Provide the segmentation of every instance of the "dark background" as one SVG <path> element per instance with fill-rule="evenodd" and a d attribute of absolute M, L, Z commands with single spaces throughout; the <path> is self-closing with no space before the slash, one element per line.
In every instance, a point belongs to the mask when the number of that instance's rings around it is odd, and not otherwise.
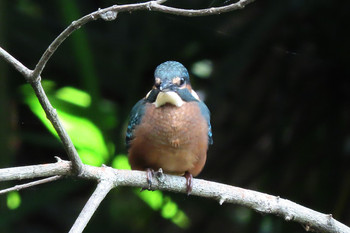
<path fill-rule="evenodd" d="M 257 0 L 242 10 L 220 15 L 194 18 L 182 17 L 147 11 L 119 14 L 117 20 L 110 22 L 99 20 L 89 23 L 62 44 L 47 65 L 42 75 L 43 79 L 54 81 L 58 87 L 71 86 L 87 91 L 91 95 L 93 103 L 86 116 L 102 127 L 107 113 L 103 111 L 106 102 L 113 106 L 116 123 L 103 131 L 106 138 L 115 143 L 115 151 L 111 156 L 125 152 L 123 133 L 130 109 L 152 87 L 154 67 L 167 60 L 177 60 L 189 68 L 194 89 L 202 93 L 211 112 L 214 144 L 209 150 L 207 164 L 199 178 L 211 180 L 268 193 L 285 198 L 324 213 L 332 213 L 336 219 L 350 225 L 350 125 L 349 34 L 349 1 L 301 0 Z M 168 193 L 191 220 L 190 228 L 181 229 L 150 208 L 126 187 L 109 193 L 84 232 L 293 232 L 304 232 L 303 227 L 274 216 L 263 216 L 251 210 L 230 204 L 220 206 L 216 201 L 195 197 Z M 29 68 L 33 68 L 46 48 L 70 22 L 93 11 L 117 3 L 113 1 L 60 1 L 0 0 L 0 45 Z M 24 78 L 8 64 L 0 60 L 0 167 L 6 167 L 53 162 L 55 155 L 66 158 L 63 148 L 24 103 L 18 90 L 25 82 Z M 6 206 L 6 195 L 0 196 L 0 232 L 67 232 L 95 187 L 90 181 L 65 179 L 60 181 L 21 191 L 22 204 L 17 210 L 9 210 Z M 182 1 L 169 0 L 166 5 L 196 9 L 230 4 L 222 0 L 204 0 Z M 213 63 L 213 72 L 206 80 L 190 72 L 192 65 L 205 59 Z M 3 189 L 17 183 L 11 182 L 0 185 Z M 117 1 L 118 5 L 137 1 Z"/>

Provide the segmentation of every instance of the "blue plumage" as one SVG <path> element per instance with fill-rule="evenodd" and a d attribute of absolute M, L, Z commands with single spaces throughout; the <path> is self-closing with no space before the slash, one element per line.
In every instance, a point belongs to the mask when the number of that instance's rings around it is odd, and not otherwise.
<path fill-rule="evenodd" d="M 212 129 L 211 130 L 210 116 L 210 112 L 208 108 L 204 102 L 200 101 L 198 103 L 202 114 L 206 120 L 208 125 L 208 144 L 211 145 L 213 144 Z"/>
<path fill-rule="evenodd" d="M 160 78 L 164 81 L 169 81 L 169 82 L 175 77 L 180 77 L 184 78 L 187 83 L 190 83 L 189 76 L 187 69 L 180 63 L 175 61 L 168 61 L 163 63 L 158 66 L 157 67 L 154 73 L 154 77 L 156 77 Z"/>
<path fill-rule="evenodd" d="M 131 141 L 134 137 L 134 130 L 136 126 L 140 124 L 145 111 L 145 106 L 146 100 L 144 99 L 142 99 L 136 103 L 132 109 L 130 114 L 130 118 L 129 123 L 127 128 L 126 137 L 126 145 L 127 149 L 129 149 Z"/>

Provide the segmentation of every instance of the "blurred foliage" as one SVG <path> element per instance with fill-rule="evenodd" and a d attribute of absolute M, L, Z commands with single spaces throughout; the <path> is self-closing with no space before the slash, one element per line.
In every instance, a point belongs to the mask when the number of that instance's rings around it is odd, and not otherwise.
<path fill-rule="evenodd" d="M 102 131 L 88 118 L 83 117 L 84 108 L 89 107 L 91 97 L 86 92 L 70 87 L 64 87 L 56 91 L 54 89 L 54 82 L 48 82 L 44 80 L 42 84 L 51 103 L 56 110 L 58 115 L 77 150 L 83 162 L 83 163 L 96 166 L 100 166 L 110 160 L 109 155 L 113 154 L 113 151 L 108 151 L 107 142 L 104 140 Z M 24 101 L 32 111 L 44 124 L 55 137 L 59 139 L 58 135 L 48 119 L 37 98 L 30 85 L 28 84 L 21 87 L 21 91 L 24 97 Z M 112 125 L 115 126 L 115 119 L 112 119 Z M 110 113 L 114 113 L 111 109 Z"/>
<path fill-rule="evenodd" d="M 7 194 L 7 207 L 11 210 L 17 209 L 20 206 L 21 200 L 20 194 L 16 191 L 14 191 Z"/>
<path fill-rule="evenodd" d="M 113 150 L 109 151 L 107 144 L 111 144 L 110 142 L 105 142 L 101 130 L 88 119 L 76 114 L 83 112 L 84 108 L 90 107 L 91 98 L 89 94 L 83 91 L 70 87 L 63 87 L 55 92 L 53 82 L 44 80 L 42 84 L 47 93 L 47 95 L 61 120 L 77 151 L 84 164 L 96 166 L 100 166 L 107 163 L 114 154 L 114 147 L 112 146 Z M 181 228 L 187 228 L 189 224 L 189 220 L 186 216 L 169 197 L 163 197 L 162 192 L 158 191 L 152 192 L 146 191 L 142 192 L 138 191 L 135 193 L 150 206 L 154 210 L 161 211 L 162 217 L 169 219 Z M 24 97 L 24 101 L 32 111 L 44 124 L 55 137 L 59 139 L 58 135 L 49 121 L 46 117 L 44 110 L 43 110 L 30 85 L 26 84 L 20 88 Z M 131 169 L 126 156 L 121 154 L 114 157 L 112 163 L 112 167 L 119 169 Z M 14 209 L 19 206 L 20 200 L 18 193 L 12 193 L 8 198 L 8 205 L 9 209 Z M 112 109 L 110 109 L 110 116 L 114 116 Z M 112 126 L 114 126 L 115 119 L 111 119 Z M 74 106 L 79 108 L 74 112 Z"/>
<path fill-rule="evenodd" d="M 66 40 L 49 61 L 42 76 L 47 93 L 85 162 L 96 164 L 102 163 L 123 169 L 128 169 L 124 139 L 125 130 L 130 109 L 151 88 L 154 68 L 163 61 L 174 60 L 182 62 L 189 70 L 194 88 L 204 98 L 212 113 L 212 124 L 215 144 L 210 148 L 206 166 L 199 177 L 281 196 L 321 212 L 332 213 L 334 217 L 348 225 L 350 224 L 350 70 L 348 64 L 350 54 L 349 35 L 346 25 L 350 2 L 289 0 L 283 1 L 257 0 L 242 10 L 216 16 L 189 18 L 150 12 L 123 13 L 113 22 L 99 20 L 92 22 L 75 32 Z M 232 205 L 219 206 L 217 202 L 178 194 L 155 192 L 143 192 L 130 188 L 121 188 L 112 191 L 102 203 L 85 232 L 211 232 L 305 232 L 302 227 L 273 216 L 262 216 L 246 208 Z M 25 86 L 25 79 L 5 62 L 0 59 L 0 120 L 2 124 L 0 132 L 0 167 L 5 167 L 52 162 L 54 155 L 66 159 L 65 152 L 44 117 L 31 89 Z M 30 68 L 34 67 L 44 51 L 57 35 L 72 21 L 93 11 L 117 3 L 109 0 L 66 0 L 62 1 L 0 0 L 0 45 Z M 91 182 L 66 179 L 56 182 L 20 191 L 20 194 L 0 195 L 0 232 L 67 232 L 95 187 Z M 216 0 L 168 0 L 167 5 L 196 9 L 228 4 L 234 1 Z M 17 182 L 0 183 L 0 188 L 10 187 Z M 118 4 L 135 2 L 122 0 Z M 153 197 L 145 197 L 151 193 Z"/>

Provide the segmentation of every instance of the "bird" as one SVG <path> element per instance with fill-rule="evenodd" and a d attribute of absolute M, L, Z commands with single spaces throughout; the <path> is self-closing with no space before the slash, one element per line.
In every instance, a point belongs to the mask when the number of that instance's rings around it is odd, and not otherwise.
<path fill-rule="evenodd" d="M 192 88 L 188 71 L 182 64 L 176 61 L 166 61 L 157 66 L 154 73 L 154 85 L 147 95 L 136 103 L 131 111 L 125 139 L 129 162 L 132 170 L 136 170 L 147 171 L 147 180 L 150 190 L 155 169 L 168 174 L 185 176 L 186 180 L 186 190 L 188 195 L 192 192 L 193 182 L 193 177 L 198 175 L 202 170 L 205 164 L 209 145 L 213 144 L 213 140 L 210 119 L 210 111 L 206 105 Z"/>

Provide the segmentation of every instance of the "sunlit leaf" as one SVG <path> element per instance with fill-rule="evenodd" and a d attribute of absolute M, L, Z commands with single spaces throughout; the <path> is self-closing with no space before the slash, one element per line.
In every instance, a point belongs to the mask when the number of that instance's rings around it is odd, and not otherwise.
<path fill-rule="evenodd" d="M 112 162 L 112 167 L 117 169 L 130 170 L 131 168 L 130 163 L 129 165 L 128 159 L 126 155 L 121 154 L 116 156 L 115 156 L 114 160 Z"/>
<path fill-rule="evenodd" d="M 163 206 L 161 213 L 164 218 L 173 218 L 176 214 L 178 210 L 177 204 L 173 202 L 168 198 L 166 198 L 165 204 Z"/>
<path fill-rule="evenodd" d="M 155 191 L 150 191 L 146 190 L 142 192 L 140 192 L 137 190 L 136 192 L 140 198 L 144 201 L 154 210 L 160 210 L 163 204 L 163 196 L 162 192 L 157 190 Z"/>
<path fill-rule="evenodd" d="M 187 217 L 185 213 L 178 208 L 177 204 L 173 201 L 172 201 L 170 197 L 165 195 L 160 191 L 158 190 L 154 191 L 150 191 L 146 190 L 140 193 L 137 189 L 136 194 L 144 201 L 154 210 L 159 210 L 163 218 L 164 218 L 168 219 L 181 228 L 186 228 L 189 226 L 190 222 L 189 218 Z"/>
<path fill-rule="evenodd" d="M 91 98 L 89 94 L 81 90 L 71 87 L 67 87 L 69 86 L 59 89 L 56 93 L 56 97 L 61 99 L 62 100 L 69 102 L 69 103 L 77 105 L 81 107 L 89 107 L 91 103 Z"/>
<path fill-rule="evenodd" d="M 90 119 L 83 117 L 74 115 L 61 109 L 60 106 L 55 106 L 58 115 L 77 150 L 83 162 L 87 164 L 98 166 L 107 161 L 109 154 L 107 146 L 101 131 Z M 48 92 L 48 96 L 53 103 L 58 96 L 70 104 L 74 104 L 80 106 L 82 102 L 87 104 L 89 100 L 88 94 L 80 90 L 71 87 L 67 89 L 67 88 L 60 89 L 55 92 L 52 90 L 54 86 L 51 82 L 48 82 Z M 25 101 L 36 116 L 41 120 L 51 133 L 58 138 L 58 136 L 51 123 L 46 117 L 46 115 L 34 93 L 26 85 L 21 89 L 25 97 Z"/>
<path fill-rule="evenodd" d="M 172 222 L 181 228 L 187 229 L 190 225 L 190 220 L 184 212 L 179 209 L 178 209 L 176 214 L 171 219 Z"/>
<path fill-rule="evenodd" d="M 105 142 L 102 132 L 89 118 L 79 115 L 75 115 L 58 103 L 62 103 L 74 105 L 77 108 L 88 108 L 91 102 L 91 97 L 87 93 L 72 87 L 64 87 L 55 91 L 53 82 L 43 82 L 44 88 L 52 104 L 56 103 L 55 108 L 59 117 L 68 133 L 82 160 L 86 164 L 98 166 L 108 160 L 108 147 L 114 147 Z M 170 197 L 166 196 L 160 191 L 145 191 L 141 192 L 135 190 L 136 195 L 138 196 L 154 210 L 159 211 L 163 218 L 168 219 L 181 228 L 188 228 L 190 221 L 184 212 L 179 209 L 177 205 Z M 45 113 L 40 104 L 33 91 L 29 85 L 25 85 L 21 87 L 21 91 L 25 98 L 24 100 L 32 111 L 43 123 L 53 135 L 58 136 L 51 123 L 46 117 Z M 112 160 L 112 167 L 118 169 L 131 169 L 127 156 L 123 154 L 119 154 Z"/>
<path fill-rule="evenodd" d="M 134 193 L 139 196 L 143 201 L 155 211 L 160 211 L 162 217 L 168 219 L 181 228 L 187 228 L 191 222 L 184 212 L 180 210 L 175 202 L 171 200 L 171 198 L 165 195 L 159 190 L 151 191 L 145 190 L 141 192 L 137 189 Z M 112 167 L 118 169 L 130 170 L 131 168 L 126 155 L 120 154 L 113 159 L 112 163 Z"/>
<path fill-rule="evenodd" d="M 21 202 L 21 198 L 19 193 L 16 191 L 12 191 L 14 192 L 10 192 L 7 196 L 7 207 L 12 210 L 16 209 L 20 206 Z"/>

